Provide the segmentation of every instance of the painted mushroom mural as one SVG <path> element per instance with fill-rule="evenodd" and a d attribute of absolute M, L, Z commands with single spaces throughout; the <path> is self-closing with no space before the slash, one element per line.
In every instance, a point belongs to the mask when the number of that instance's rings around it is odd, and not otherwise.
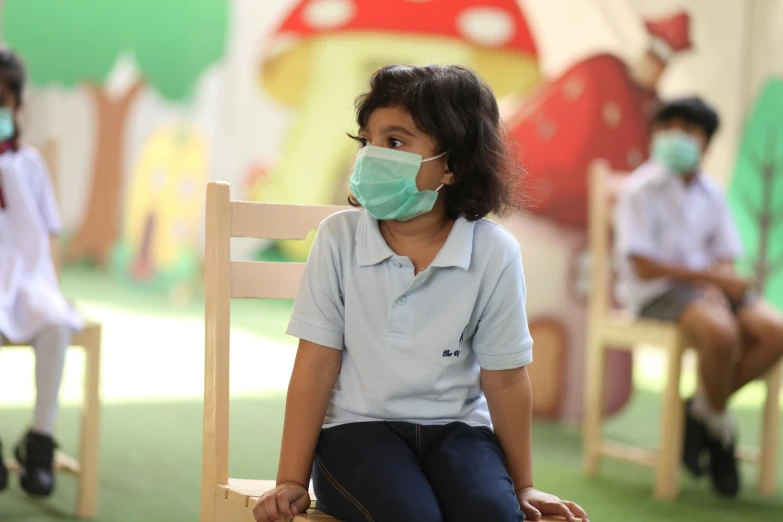
<path fill-rule="evenodd" d="M 646 51 L 635 63 L 627 64 L 619 57 L 609 54 L 594 55 L 575 64 L 559 77 L 545 83 L 506 119 L 528 174 L 527 189 L 532 190 L 535 203 L 528 215 L 518 215 L 504 223 L 516 236 L 535 248 L 523 249 L 530 296 L 528 309 L 533 335 L 538 347 L 536 360 L 531 367 L 531 378 L 537 390 L 534 407 L 536 415 L 557 418 L 577 418 L 581 415 L 587 287 L 586 252 L 587 180 L 589 166 L 597 159 L 607 159 L 613 169 L 629 172 L 646 160 L 649 140 L 649 120 L 658 102 L 657 85 L 670 59 L 691 47 L 688 13 L 680 12 L 664 19 L 645 21 L 649 44 Z M 631 357 L 628 352 L 610 352 L 606 398 L 606 413 L 618 411 L 627 401 L 632 390 Z"/>
<path fill-rule="evenodd" d="M 368 77 L 377 69 L 386 64 L 459 63 L 470 65 L 483 75 L 499 97 L 528 90 L 538 81 L 537 49 L 523 12 L 515 0 L 390 0 L 379 2 L 352 0 L 300 0 L 282 21 L 260 65 L 260 84 L 265 93 L 294 111 L 293 120 L 286 136 L 280 160 L 253 187 L 252 199 L 267 201 L 321 204 L 346 202 L 347 181 L 356 146 L 343 133 L 354 130 L 353 102 L 358 93 L 366 89 Z M 297 242 L 282 244 L 284 251 L 295 258 L 305 256 L 310 244 Z"/>

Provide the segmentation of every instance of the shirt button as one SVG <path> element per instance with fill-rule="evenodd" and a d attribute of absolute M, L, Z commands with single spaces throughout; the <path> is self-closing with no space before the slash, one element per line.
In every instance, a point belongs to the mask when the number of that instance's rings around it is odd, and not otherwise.
<path fill-rule="evenodd" d="M 396 302 L 400 305 L 404 304 L 406 302 L 406 298 L 404 296 L 399 298 L 398 298 Z"/>
<path fill-rule="evenodd" d="M 400 268 L 402 266 L 400 262 L 396 261 L 393 262 L 393 263 L 395 267 Z"/>

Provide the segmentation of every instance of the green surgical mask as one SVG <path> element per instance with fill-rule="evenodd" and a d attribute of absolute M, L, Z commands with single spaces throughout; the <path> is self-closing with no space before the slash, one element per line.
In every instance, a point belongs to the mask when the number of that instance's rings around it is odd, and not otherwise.
<path fill-rule="evenodd" d="M 15 126 L 12 111 L 6 108 L 0 108 L 0 142 L 4 141 L 14 136 L 15 130 Z"/>
<path fill-rule="evenodd" d="M 685 175 L 694 171 L 698 166 L 701 160 L 701 154 L 700 145 L 697 139 L 685 132 L 677 130 L 671 130 L 667 131 L 659 131 L 654 137 L 652 147 L 652 156 L 674 174 L 681 175 Z"/>
<path fill-rule="evenodd" d="M 420 155 L 388 148 L 367 145 L 359 151 L 356 157 L 353 173 L 349 181 L 350 189 L 357 200 L 367 211 L 370 215 L 379 220 L 390 220 L 407 221 L 428 212 L 433 208 L 438 196 L 438 192 L 443 185 L 434 190 L 419 191 L 416 184 L 416 178 L 422 163 L 434 160 L 445 155 L 444 153 L 425 160 Z"/>

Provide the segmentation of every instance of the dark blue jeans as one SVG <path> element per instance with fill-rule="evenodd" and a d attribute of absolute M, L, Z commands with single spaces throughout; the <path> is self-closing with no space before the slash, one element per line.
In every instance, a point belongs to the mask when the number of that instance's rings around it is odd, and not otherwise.
<path fill-rule="evenodd" d="M 369 422 L 348 424 L 323 430 L 319 439 L 313 470 L 313 483 L 319 509 L 343 522 L 519 522 L 524 519 L 514 491 L 514 485 L 505 467 L 504 455 L 493 432 L 486 428 L 474 428 L 460 422 L 430 426 L 399 422 Z"/>

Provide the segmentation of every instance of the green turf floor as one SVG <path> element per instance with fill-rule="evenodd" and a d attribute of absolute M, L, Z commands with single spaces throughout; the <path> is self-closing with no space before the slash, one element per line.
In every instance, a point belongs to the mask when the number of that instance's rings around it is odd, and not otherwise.
<path fill-rule="evenodd" d="M 200 400 L 117 402 L 103 406 L 99 521 L 188 522 L 197 520 L 199 504 L 201 413 Z M 783 522 L 783 487 L 773 499 L 760 498 L 754 493 L 755 467 L 743 466 L 744 490 L 739 500 L 724 501 L 711 494 L 707 483 L 685 478 L 682 496 L 674 503 L 652 501 L 652 472 L 618 462 L 606 462 L 598 479 L 586 479 L 581 472 L 580 435 L 576 427 L 537 422 L 534 429 L 534 449 L 537 486 L 578 502 L 589 511 L 592 521 L 625 522 L 679 521 L 742 522 Z M 283 414 L 283 395 L 277 393 L 231 400 L 231 475 L 240 478 L 274 478 Z M 145 311 L 152 314 L 191 317 L 202 314 L 200 303 L 175 308 L 139 290 L 129 290 L 87 270 L 74 270 L 65 274 L 64 285 L 67 294 L 86 301 L 102 301 L 135 313 Z M 41 503 L 24 498 L 16 481 L 0 497 L 0 522 L 47 522 L 74 519 L 75 481 L 69 477 L 61 477 L 55 497 Z M 658 395 L 640 388 L 626 410 L 608 424 L 607 430 L 619 440 L 651 444 L 657 435 Z M 275 303 L 261 307 L 254 303 L 242 303 L 234 308 L 234 320 L 241 325 L 277 338 L 290 304 Z M 9 446 L 29 420 L 29 408 L 0 406 L 0 437 Z M 58 431 L 63 449 L 75 452 L 78 424 L 78 408 L 67 406 L 62 413 Z M 759 423 L 756 407 L 744 405 L 736 410 L 743 440 L 752 444 L 757 440 Z M 778 464 L 780 481 L 783 482 L 783 460 Z"/>

